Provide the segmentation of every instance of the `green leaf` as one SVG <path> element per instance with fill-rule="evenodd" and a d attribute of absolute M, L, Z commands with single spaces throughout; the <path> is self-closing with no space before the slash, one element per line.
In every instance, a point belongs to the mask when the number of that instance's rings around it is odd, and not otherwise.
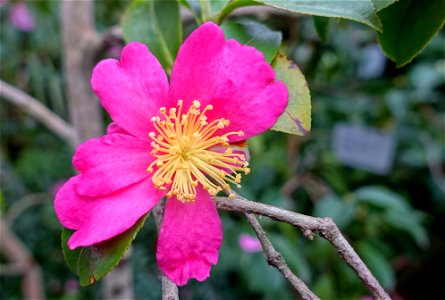
<path fill-rule="evenodd" d="M 425 249 L 429 246 L 429 240 L 428 235 L 425 229 L 421 224 L 422 218 L 422 214 L 416 211 L 410 210 L 393 210 L 386 212 L 383 216 L 387 223 L 393 227 L 404 231 L 410 235 L 414 240 L 420 248 Z"/>
<path fill-rule="evenodd" d="M 217 15 L 221 14 L 221 11 L 229 4 L 230 0 L 216 0 L 218 1 L 212 0 L 178 0 L 180 3 L 182 5 L 192 12 L 197 23 L 200 24 L 204 22 L 213 20 Z"/>
<path fill-rule="evenodd" d="M 225 18 L 234 10 L 238 8 L 246 6 L 261 5 L 261 4 L 253 0 L 232 0 L 226 3 L 226 4 L 219 12 L 215 17 L 215 22 L 219 25 L 221 25 Z"/>
<path fill-rule="evenodd" d="M 149 214 L 147 214 L 128 230 L 112 239 L 105 241 L 89 247 L 82 247 L 75 250 L 70 250 L 67 245 L 67 242 L 74 232 L 65 228 L 62 231 L 62 248 L 65 259 L 70 269 L 79 276 L 81 286 L 86 286 L 95 282 L 112 270 L 117 265 L 124 255 L 139 230 L 140 230 Z"/>
<path fill-rule="evenodd" d="M 310 93 L 304 76 L 295 63 L 288 59 L 285 54 L 279 53 L 276 59 L 274 68 L 278 80 L 282 81 L 287 87 L 289 95 L 289 101 L 286 110 L 279 118 L 272 128 L 272 130 L 303 136 L 308 134 L 311 128 L 311 108 Z"/>
<path fill-rule="evenodd" d="M 400 67 L 408 63 L 423 50 L 444 24 L 445 20 L 445 0 L 422 0 L 402 0 L 380 11 L 379 14 L 383 25 L 384 31 L 377 34 L 378 41 L 381 46 L 384 53 Z"/>
<path fill-rule="evenodd" d="M 387 7 L 392 4 L 400 0 L 372 0 L 374 7 L 377 12 Z"/>
<path fill-rule="evenodd" d="M 322 41 L 326 43 L 328 39 L 329 23 L 330 19 L 328 18 L 316 16 L 313 16 L 312 18 L 314 25 L 314 26 L 319 37 Z"/>
<path fill-rule="evenodd" d="M 273 31 L 264 25 L 254 21 L 247 20 L 237 21 L 239 22 L 227 21 L 221 26 L 224 31 L 226 40 L 232 38 L 243 44 L 252 46 L 254 47 L 263 53 L 266 61 L 271 62 L 276 55 L 280 46 L 282 39 L 282 33 L 279 31 Z"/>
<path fill-rule="evenodd" d="M 381 31 L 382 27 L 379 19 L 370 0 L 357 0 L 353 1 L 349 0 L 338 1 L 338 0 L 333 1 L 319 0 L 304 1 L 298 0 L 261 0 L 260 3 L 293 13 L 307 14 L 312 15 L 326 17 L 342 18 L 362 23 L 376 30 Z"/>
<path fill-rule="evenodd" d="M 368 244 L 363 243 L 358 246 L 358 251 L 363 260 L 368 267 L 382 285 L 386 290 L 393 290 L 395 286 L 396 281 L 395 274 L 390 263 L 389 263 L 387 258 L 382 255 L 382 252 Z"/>
<path fill-rule="evenodd" d="M 409 205 L 407 203 L 404 198 L 390 190 L 382 186 L 366 186 L 356 190 L 355 195 L 358 201 L 368 203 L 380 207 L 387 209 L 398 210 L 404 210 L 409 209 Z"/>
<path fill-rule="evenodd" d="M 343 200 L 336 195 L 327 195 L 318 201 L 315 207 L 314 215 L 318 217 L 331 217 L 335 222 L 339 228 L 344 228 L 348 226 L 355 217 L 356 209 L 355 205 L 352 203 L 348 203 Z"/>
<path fill-rule="evenodd" d="M 144 43 L 149 46 L 150 51 L 155 55 L 165 69 L 169 72 L 172 67 L 182 39 L 182 24 L 179 12 L 179 6 L 177 1 L 167 1 L 157 0 L 153 1 L 133 0 L 123 16 L 121 21 L 122 31 L 124 39 L 127 43 L 131 41 L 138 41 Z"/>

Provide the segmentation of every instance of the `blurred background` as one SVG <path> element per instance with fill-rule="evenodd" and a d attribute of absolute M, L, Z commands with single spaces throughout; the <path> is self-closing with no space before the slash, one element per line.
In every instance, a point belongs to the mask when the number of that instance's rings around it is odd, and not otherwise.
<path fill-rule="evenodd" d="M 249 141 L 252 173 L 244 178 L 241 194 L 250 199 L 311 215 L 332 217 L 380 282 L 394 299 L 433 299 L 442 294 L 445 271 L 445 45 L 445 31 L 440 31 L 423 52 L 405 67 L 398 68 L 383 56 L 370 29 L 357 23 L 331 20 L 328 35 L 322 39 L 316 33 L 313 18 L 270 14 L 237 16 L 240 20 L 257 19 L 274 31 L 283 32 L 284 52 L 297 63 L 308 81 L 312 102 L 312 130 L 307 137 L 297 137 L 270 131 Z M 47 299 L 93 299 L 103 295 L 103 280 L 86 288 L 79 287 L 76 276 L 66 267 L 60 245 L 61 228 L 53 212 L 53 197 L 59 186 L 75 173 L 71 164 L 72 148 L 24 111 L 2 99 L 0 114 L 1 145 L 0 150 L 1 178 L 0 203 L 2 223 L 30 254 L 40 269 L 43 291 Z M 0 78 L 34 97 L 62 118 L 68 120 L 69 116 L 63 69 L 59 3 L 55 1 L 35 1 L 23 2 L 1 0 L 0 5 Z M 193 280 L 179 291 L 182 299 L 292 299 L 298 297 L 279 272 L 268 265 L 246 220 L 239 214 L 220 211 L 225 232 L 218 265 L 213 268 L 210 278 L 202 284 Z M 284 256 L 292 270 L 322 299 L 366 299 L 370 294 L 328 242 L 320 238 L 309 241 L 293 226 L 262 218 L 261 221 L 275 246 Z M 136 299 L 159 299 L 162 293 L 155 260 L 156 229 L 150 217 L 134 242 L 128 263 L 131 267 L 132 287 Z M 0 299 L 22 299 L 24 294 L 23 273 L 2 251 L 0 255 Z M 129 1 L 96 1 L 95 6 L 95 24 L 98 31 L 104 32 L 118 23 Z M 105 57 L 118 57 L 123 41 L 114 37 L 101 46 L 96 61 Z M 184 26 L 186 34 L 197 26 L 190 22 Z M 109 121 L 108 116 L 103 116 L 104 127 Z"/>

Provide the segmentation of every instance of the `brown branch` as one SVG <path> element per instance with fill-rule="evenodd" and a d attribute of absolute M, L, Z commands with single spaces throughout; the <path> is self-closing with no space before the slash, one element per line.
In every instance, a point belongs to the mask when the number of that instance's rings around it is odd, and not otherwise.
<path fill-rule="evenodd" d="M 0 250 L 6 258 L 13 262 L 10 264 L 5 266 L 1 266 L 1 273 L 4 274 L 18 273 L 23 274 L 22 287 L 24 299 L 44 299 L 43 282 L 41 270 L 39 266 L 27 248 L 9 228 L 9 226 L 0 218 Z"/>
<path fill-rule="evenodd" d="M 249 223 L 254 230 L 262 246 L 264 254 L 266 258 L 269 265 L 273 266 L 278 269 L 291 284 L 304 300 L 319 300 L 319 298 L 307 287 L 305 283 L 292 272 L 286 263 L 284 258 L 281 253 L 276 250 L 273 246 L 260 224 L 254 215 L 249 213 L 244 213 Z"/>
<path fill-rule="evenodd" d="M 160 271 L 161 278 L 162 284 L 162 299 L 165 300 L 178 300 L 179 298 L 178 292 L 178 288 L 174 282 L 172 281 Z M 161 200 L 158 205 L 153 208 L 153 215 L 155 219 L 156 225 L 158 232 L 159 232 L 161 228 L 164 210 L 164 204 Z"/>
<path fill-rule="evenodd" d="M 390 299 L 388 295 L 375 278 L 367 267 L 363 262 L 355 251 L 341 233 L 336 225 L 331 218 L 317 218 L 297 213 L 276 207 L 256 202 L 250 201 L 238 195 L 233 199 L 226 197 L 213 197 L 216 203 L 218 208 L 223 210 L 257 214 L 270 217 L 270 218 L 288 223 L 298 227 L 303 231 L 304 235 L 312 239 L 316 231 L 331 243 L 340 255 L 355 272 L 376 299 Z"/>
<path fill-rule="evenodd" d="M 101 43 L 101 39 L 95 30 L 94 21 L 94 1 L 90 0 L 83 1 L 60 1 L 63 48 L 63 65 L 64 69 L 69 110 L 71 122 L 78 132 L 80 140 L 83 141 L 89 138 L 101 135 L 102 131 L 102 121 L 99 103 L 93 93 L 90 84 L 91 71 L 93 67 L 95 53 Z"/>
<path fill-rule="evenodd" d="M 30 96 L 21 90 L 1 80 L 0 81 L 0 96 L 7 100 L 13 104 L 16 105 L 35 118 L 46 126 L 50 130 L 73 147 L 78 144 L 79 140 L 74 128 L 36 99 Z"/>

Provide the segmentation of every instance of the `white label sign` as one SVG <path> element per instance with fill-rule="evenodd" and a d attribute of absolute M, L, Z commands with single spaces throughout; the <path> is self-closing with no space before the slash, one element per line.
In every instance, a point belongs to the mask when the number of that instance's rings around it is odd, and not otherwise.
<path fill-rule="evenodd" d="M 342 124 L 338 124 L 334 127 L 333 138 L 333 151 L 335 155 L 343 164 L 348 166 L 366 170 L 378 174 L 385 174 L 389 173 L 392 167 L 395 147 L 395 140 L 392 135 L 383 133 L 371 128 L 361 127 L 357 125 Z"/>

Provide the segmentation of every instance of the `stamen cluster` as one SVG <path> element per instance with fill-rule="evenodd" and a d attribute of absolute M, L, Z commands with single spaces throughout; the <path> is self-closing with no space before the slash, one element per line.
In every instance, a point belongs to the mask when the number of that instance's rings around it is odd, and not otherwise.
<path fill-rule="evenodd" d="M 206 112 L 213 109 L 213 105 L 208 105 L 201 111 L 199 101 L 194 100 L 188 111 L 183 113 L 183 101 L 179 100 L 176 108 L 171 108 L 167 111 L 165 107 L 160 108 L 161 117 L 156 115 L 151 120 L 157 132 L 150 132 L 149 135 L 152 140 L 151 145 L 153 149 L 152 153 L 157 159 L 147 167 L 147 172 L 153 173 L 152 179 L 156 188 L 167 191 L 166 197 L 174 196 L 182 202 L 193 202 L 196 198 L 196 188 L 199 184 L 213 196 L 223 189 L 230 191 L 229 182 L 240 188 L 241 172 L 248 174 L 250 170 L 245 155 L 234 152 L 228 142 L 228 137 L 234 135 L 244 136 L 242 131 L 226 133 L 222 135 L 216 135 L 217 131 L 226 127 L 230 124 L 229 120 L 223 118 L 217 119 L 209 123 L 207 121 Z"/>

